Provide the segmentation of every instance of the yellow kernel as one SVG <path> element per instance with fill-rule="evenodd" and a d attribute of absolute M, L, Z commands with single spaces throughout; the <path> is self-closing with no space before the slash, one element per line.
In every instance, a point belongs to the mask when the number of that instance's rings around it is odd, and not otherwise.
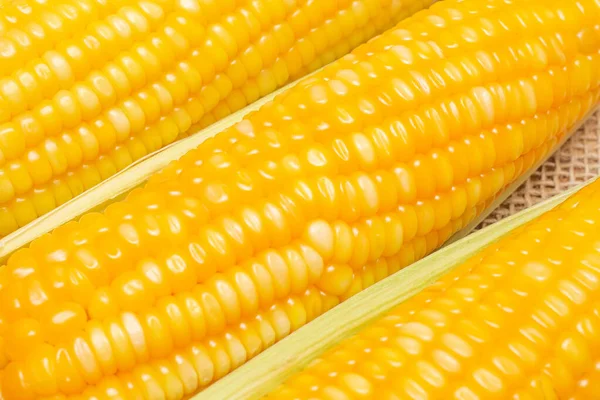
<path fill-rule="evenodd" d="M 354 275 L 353 269 L 345 265 L 330 265 L 325 268 L 320 280 L 317 282 L 317 286 L 326 293 L 331 294 L 335 296 L 339 296 L 345 293 L 350 287 L 353 281 Z"/>

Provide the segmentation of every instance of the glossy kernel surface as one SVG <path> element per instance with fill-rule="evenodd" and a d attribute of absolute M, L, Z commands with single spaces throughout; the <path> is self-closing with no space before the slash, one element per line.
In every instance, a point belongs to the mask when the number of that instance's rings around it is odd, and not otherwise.
<path fill-rule="evenodd" d="M 0 11 L 0 237 L 7 235 L 91 188 L 141 158 L 240 109 L 280 87 L 346 54 L 355 47 L 391 27 L 401 19 L 431 4 L 434 0 L 319 0 L 311 1 L 259 0 L 255 1 L 189 0 L 110 0 L 21 0 L 4 2 Z"/>
<path fill-rule="evenodd" d="M 384 316 L 318 357 L 303 371 L 292 376 L 280 387 L 268 395 L 265 399 L 348 399 L 363 398 L 404 399 L 567 399 L 584 400 L 596 398 L 600 394 L 597 383 L 600 352 L 600 316 L 598 312 L 600 251 L 599 243 L 600 235 L 600 180 L 581 190 L 556 208 L 494 243 L 415 296 L 397 306 Z"/>
<path fill-rule="evenodd" d="M 1 394 L 6 398 L 33 399 L 43 396 L 106 398 L 111 393 L 126 398 L 184 398 L 194 394 L 344 300 L 435 250 L 486 208 L 504 188 L 546 155 L 597 104 L 600 94 L 600 43 L 597 39 L 599 5 L 596 0 L 564 1 L 446 0 L 410 18 L 298 84 L 246 118 L 191 151 L 101 213 L 89 213 L 32 242 L 30 247 L 14 253 L 0 272 L 0 339 L 26 350 L 14 352 L 0 341 Z M 475 349 L 459 335 L 447 334 L 443 341 L 460 354 L 436 354 L 448 368 L 453 368 L 455 357 L 468 357 Z M 427 347 L 413 336 L 430 336 L 430 326 L 412 324 L 401 342 L 415 356 Z M 142 97 L 156 112 L 169 107 L 171 97 L 154 84 L 158 97 Z M 370 383 L 358 373 L 344 377 L 344 386 L 368 393 Z M 162 9 L 143 3 L 149 19 L 140 28 L 149 29 L 160 21 Z M 430 360 L 416 366 L 434 380 L 440 375 Z M 120 113 L 108 114 L 100 126 L 115 122 L 129 127 Z M 533 362 L 536 356 L 519 342 L 514 346 L 522 357 Z M 507 308 L 515 307 L 514 295 L 493 299 Z M 487 364 L 474 377 L 487 383 L 492 380 Z M 166 62 L 139 48 L 150 65 Z M 548 299 L 558 312 L 565 312 L 561 297 Z M 491 324 L 502 324 L 502 313 L 489 312 Z M 454 298 L 439 305 L 447 311 L 459 307 Z M 469 299 L 473 290 L 462 290 L 456 299 Z M 227 36 L 220 39 L 229 43 L 221 56 L 234 49 Z M 566 342 L 566 347 L 579 349 L 581 341 Z M 308 20 L 298 17 L 293 23 L 304 27 Z M 417 391 L 420 383 L 409 381 L 406 386 Z M 112 101 L 110 91 L 98 101 Z M 404 364 L 403 355 L 389 361 Z M 467 326 L 476 335 L 484 334 Z"/>

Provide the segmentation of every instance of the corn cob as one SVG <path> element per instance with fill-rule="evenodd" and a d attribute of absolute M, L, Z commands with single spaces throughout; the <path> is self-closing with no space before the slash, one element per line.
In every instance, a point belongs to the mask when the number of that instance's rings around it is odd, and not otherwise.
<path fill-rule="evenodd" d="M 281 86 L 345 54 L 360 43 L 392 26 L 403 17 L 429 4 L 434 0 L 327 0 L 305 1 L 264 0 L 246 1 L 226 0 L 154 0 L 150 1 L 62 0 L 50 2 L 29 0 L 6 4 L 0 11 L 0 235 L 6 235 L 85 191 L 139 159 L 185 135 L 190 126 L 206 126 Z"/>
<path fill-rule="evenodd" d="M 126 198 L 109 206 L 103 213 L 90 213 L 32 242 L 30 247 L 14 253 L 0 272 L 0 358 L 2 396 L 22 399 L 64 396 L 103 398 L 111 394 L 127 398 L 183 398 L 195 393 L 335 305 L 435 249 L 480 212 L 509 184 L 545 155 L 599 101 L 600 44 L 597 26 L 600 5 L 594 1 L 446 1 L 409 19 L 285 92 L 272 102 L 178 160 Z"/>
<path fill-rule="evenodd" d="M 447 246 L 365 290 L 326 313 L 326 318 L 318 318 L 280 343 L 266 350 L 256 358 L 193 397 L 194 400 L 225 398 L 229 400 L 250 400 L 259 399 L 275 391 L 277 395 L 285 388 L 284 394 L 290 394 L 286 386 L 277 388 L 291 378 L 296 379 L 294 375 L 313 364 L 319 363 L 318 359 L 326 352 L 365 330 L 371 330 L 371 326 L 404 302 L 409 300 L 492 245 L 570 199 L 583 188 L 596 182 L 596 186 L 600 185 L 599 177 L 589 181 L 505 218 L 489 227 L 476 231 L 464 238 L 450 241 Z M 318 393 L 313 393 L 305 399 L 319 399 Z M 555 399 L 551 396 L 545 399 Z"/>
<path fill-rule="evenodd" d="M 266 399 L 348 399 L 361 398 L 394 399 L 599 399 L 598 362 L 600 355 L 600 318 L 598 302 L 600 295 L 600 229 L 600 180 L 596 180 L 557 207 L 483 250 L 432 285 L 326 353 L 269 395 Z"/>

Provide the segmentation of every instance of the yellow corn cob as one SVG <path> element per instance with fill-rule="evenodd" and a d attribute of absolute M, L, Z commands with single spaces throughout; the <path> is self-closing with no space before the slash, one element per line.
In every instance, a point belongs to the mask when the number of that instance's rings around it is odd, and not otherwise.
<path fill-rule="evenodd" d="M 30 248 L 15 252 L 0 273 L 0 348 L 1 392 L 4 398 L 25 399 L 64 396 L 103 398 L 112 394 L 127 398 L 183 398 L 195 393 L 340 302 L 435 249 L 488 205 L 498 193 L 547 153 L 597 103 L 600 96 L 600 4 L 594 0 L 446 1 L 408 20 L 297 85 L 239 123 L 186 154 L 125 199 L 109 206 L 103 213 L 90 213 L 32 242 Z"/>
<path fill-rule="evenodd" d="M 490 399 L 576 399 L 587 400 L 600 398 L 600 302 L 600 180 L 597 180 L 554 209 L 520 228 L 465 262 L 440 280 L 315 360 L 310 367 L 294 376 L 266 398 L 271 399 Z"/>
<path fill-rule="evenodd" d="M 288 82 L 345 54 L 360 43 L 392 26 L 403 17 L 429 4 L 434 0 L 300 0 L 296 1 L 274 0 L 67 0 L 45 1 L 28 0 L 8 3 L 0 11 L 0 236 L 4 236 L 71 199 L 142 157 L 180 138 L 192 125 L 205 126 L 239 109 Z"/>

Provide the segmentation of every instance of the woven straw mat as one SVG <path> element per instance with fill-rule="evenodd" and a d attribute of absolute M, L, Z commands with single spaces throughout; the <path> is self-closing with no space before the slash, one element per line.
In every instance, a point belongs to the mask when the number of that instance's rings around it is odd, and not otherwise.
<path fill-rule="evenodd" d="M 600 174 L 600 111 L 593 116 L 553 155 L 514 193 L 498 208 L 490 214 L 488 218 L 482 222 L 478 228 L 484 227 L 548 198 L 553 196 L 594 177 Z"/>

